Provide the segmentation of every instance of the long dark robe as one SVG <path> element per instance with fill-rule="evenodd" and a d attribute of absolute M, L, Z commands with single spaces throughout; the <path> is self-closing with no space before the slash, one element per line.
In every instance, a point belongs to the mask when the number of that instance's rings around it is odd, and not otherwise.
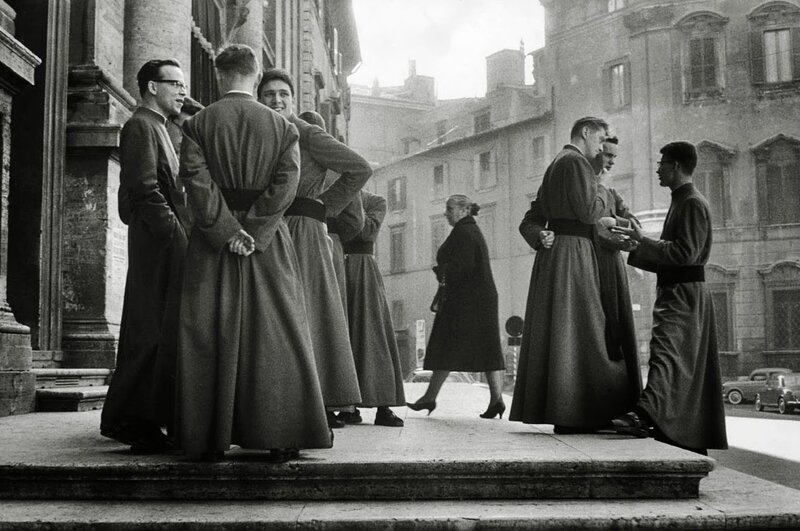
<path fill-rule="evenodd" d="M 283 215 L 294 197 L 299 177 L 298 132 L 287 120 L 243 93 L 229 93 L 184 124 L 180 171 L 196 220 L 189 242 L 180 316 L 179 345 L 179 434 L 182 449 L 190 456 L 229 449 L 230 443 L 253 449 L 331 447 L 331 440 L 316 369 L 297 260 Z M 255 238 L 255 252 L 246 258 L 229 252 L 225 243 L 242 228 Z M 219 189 L 254 190 L 257 196 L 249 208 L 229 208 Z"/>
<path fill-rule="evenodd" d="M 300 265 L 309 323 L 323 398 L 325 406 L 341 406 L 358 404 L 361 400 L 355 364 L 349 339 L 346 313 L 337 281 L 331 247 L 324 222 L 303 215 L 288 215 L 287 221 Z M 372 173 L 370 166 L 363 158 L 316 125 L 311 125 L 293 115 L 290 120 L 298 129 L 300 135 L 301 171 L 297 197 L 318 199 L 325 205 L 326 217 L 334 217 L 353 199 Z M 337 174 L 329 183 L 324 182 L 328 168 Z"/>
<path fill-rule="evenodd" d="M 629 410 L 632 400 L 628 371 L 625 360 L 610 360 L 606 346 L 605 318 L 602 304 L 598 260 L 593 239 L 559 233 L 551 249 L 538 250 L 533 266 L 510 419 L 527 423 L 547 423 L 576 428 L 595 428 L 607 425 L 613 417 Z M 564 219 L 594 225 L 608 210 L 606 195 L 599 192 L 597 179 L 588 160 L 575 146 L 567 145 L 556 157 L 547 170 L 537 196 L 545 220 Z M 527 239 L 532 233 L 530 216 L 526 215 L 519 230 Z"/>
<path fill-rule="evenodd" d="M 360 193 L 335 217 L 327 218 L 328 233 L 336 278 L 342 299 L 342 305 L 348 315 L 345 257 L 342 242 L 353 238 L 363 229 L 365 222 Z M 335 177 L 329 173 L 326 183 L 332 182 Z"/>
<path fill-rule="evenodd" d="M 626 247 L 621 244 L 619 238 L 598 223 L 595 227 L 593 238 L 597 261 L 600 281 L 601 301 L 606 322 L 605 331 L 606 348 L 611 359 L 624 359 L 629 383 L 628 391 L 629 399 L 629 408 L 634 405 L 642 389 L 642 383 L 634 321 L 625 262 L 620 251 Z M 524 238 L 534 249 L 539 250 L 543 248 L 540 238 L 540 231 L 547 229 L 547 222 L 537 201 L 533 201 L 520 228 Z M 620 195 L 614 189 L 598 184 L 598 194 L 604 194 L 607 206 L 603 216 L 617 217 L 619 224 L 635 218 Z"/>
<path fill-rule="evenodd" d="M 647 384 L 637 405 L 648 414 L 655 425 L 667 438 L 682 446 L 694 449 L 727 448 L 727 443 L 713 303 L 703 281 L 665 284 L 659 281 L 653 313 L 653 327 L 650 345 L 650 365 Z M 702 266 L 707 263 L 712 243 L 712 226 L 708 202 L 692 184 L 687 183 L 672 192 L 672 200 L 659 241 L 645 238 L 629 258 L 630 265 L 662 275 L 667 267 Z"/>
<path fill-rule="evenodd" d="M 503 370 L 505 366 L 500 340 L 498 317 L 498 297 L 491 270 L 489 252 L 484 238 L 473 216 L 466 216 L 457 222 L 437 252 L 436 274 L 440 282 L 444 282 L 445 299 L 435 317 L 425 355 L 424 369 L 476 372 Z"/>
<path fill-rule="evenodd" d="M 102 411 L 101 430 L 110 436 L 124 423 L 142 421 L 157 426 L 171 425 L 173 419 L 174 405 L 177 328 L 182 272 L 187 243 L 186 233 L 176 208 L 185 201 L 177 183 L 178 161 L 164 126 L 165 117 L 147 108 L 139 108 L 124 125 L 120 139 L 120 166 L 119 215 L 128 226 L 128 266 L 116 367 Z"/>
<path fill-rule="evenodd" d="M 374 244 L 386 214 L 387 208 L 386 199 L 362 189 L 361 196 L 364 212 L 365 224 L 358 236 L 344 244 L 350 338 L 357 370 L 362 399 L 361 405 L 365 407 L 388 406 L 404 406 L 405 402 L 401 364 L 383 280 L 373 254 L 363 249 L 364 244 Z M 350 252 L 360 247 L 360 252 Z"/>

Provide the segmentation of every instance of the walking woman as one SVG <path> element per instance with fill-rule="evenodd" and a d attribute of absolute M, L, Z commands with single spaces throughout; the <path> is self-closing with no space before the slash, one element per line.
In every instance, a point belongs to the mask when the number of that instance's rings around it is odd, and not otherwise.
<path fill-rule="evenodd" d="M 406 404 L 411 409 L 417 411 L 427 409 L 429 415 L 436 407 L 436 398 L 450 371 L 486 372 L 491 395 L 488 409 L 480 417 L 487 418 L 502 417 L 506 408 L 501 395 L 505 368 L 501 349 L 498 319 L 498 297 L 491 270 L 488 249 L 484 238 L 473 216 L 477 215 L 480 207 L 464 195 L 454 195 L 447 199 L 445 217 L 453 229 L 437 253 L 437 264 L 434 269 L 443 294 L 434 322 L 423 367 L 434 372 L 424 395 L 414 403 Z"/>

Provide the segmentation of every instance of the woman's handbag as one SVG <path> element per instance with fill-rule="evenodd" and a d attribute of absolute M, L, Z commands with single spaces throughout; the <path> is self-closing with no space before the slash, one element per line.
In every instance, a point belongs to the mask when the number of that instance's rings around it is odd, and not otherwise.
<path fill-rule="evenodd" d="M 440 310 L 445 300 L 445 287 L 443 283 L 440 283 L 438 287 L 437 291 L 430 306 L 430 312 L 436 313 Z"/>

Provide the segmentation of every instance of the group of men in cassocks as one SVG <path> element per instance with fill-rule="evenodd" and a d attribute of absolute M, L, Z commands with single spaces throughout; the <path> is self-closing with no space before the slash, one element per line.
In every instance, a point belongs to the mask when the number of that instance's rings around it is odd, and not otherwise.
<path fill-rule="evenodd" d="M 660 239 L 649 238 L 613 190 L 606 189 L 595 175 L 616 156 L 617 142 L 610 141 L 609 126 L 602 118 L 586 117 L 574 122 L 569 142 L 548 166 L 536 198 L 520 227 L 521 234 L 537 252 L 532 273 L 510 420 L 553 425 L 555 434 L 595 433 L 610 430 L 638 437 L 652 436 L 667 443 L 704 454 L 710 448 L 727 448 L 713 305 L 704 283 L 704 269 L 713 239 L 709 204 L 692 183 L 692 174 L 697 164 L 697 149 L 688 142 L 673 142 L 663 146 L 657 172 L 659 184 L 672 190 L 672 200 Z M 657 293 L 654 306 L 648 382 L 642 391 L 627 281 L 619 250 L 629 251 L 628 264 L 657 274 Z"/>
<path fill-rule="evenodd" d="M 142 66 L 137 78 L 142 103 L 123 128 L 120 143 L 120 216 L 128 226 L 129 264 L 116 368 L 102 415 L 101 433 L 143 454 L 179 450 L 191 458 L 220 461 L 230 446 L 268 451 L 277 462 L 295 458 L 303 448 L 331 448 L 334 427 L 362 421 L 357 406 L 377 407 L 375 424 L 400 427 L 404 423 L 388 407 L 405 404 L 399 360 L 383 288 L 371 248 L 386 210 L 383 199 L 361 190 L 372 173 L 368 162 L 319 127 L 299 119 L 293 111 L 294 82 L 284 70 L 261 71 L 254 51 L 245 45 L 228 45 L 215 56 L 215 67 L 221 98 L 183 122 L 179 158 L 165 126 L 189 100 L 183 72 L 175 60 L 153 60 Z M 355 242 L 346 255 L 336 253 L 331 235 Z"/>

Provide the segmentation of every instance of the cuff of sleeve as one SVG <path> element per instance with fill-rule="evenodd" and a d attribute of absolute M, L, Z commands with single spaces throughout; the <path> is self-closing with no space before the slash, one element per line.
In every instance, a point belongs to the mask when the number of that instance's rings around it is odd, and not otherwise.
<path fill-rule="evenodd" d="M 242 228 L 238 221 L 232 216 L 228 218 L 220 221 L 212 228 L 208 229 L 201 229 L 214 249 L 218 251 L 222 250 L 229 240 L 239 232 Z"/>

